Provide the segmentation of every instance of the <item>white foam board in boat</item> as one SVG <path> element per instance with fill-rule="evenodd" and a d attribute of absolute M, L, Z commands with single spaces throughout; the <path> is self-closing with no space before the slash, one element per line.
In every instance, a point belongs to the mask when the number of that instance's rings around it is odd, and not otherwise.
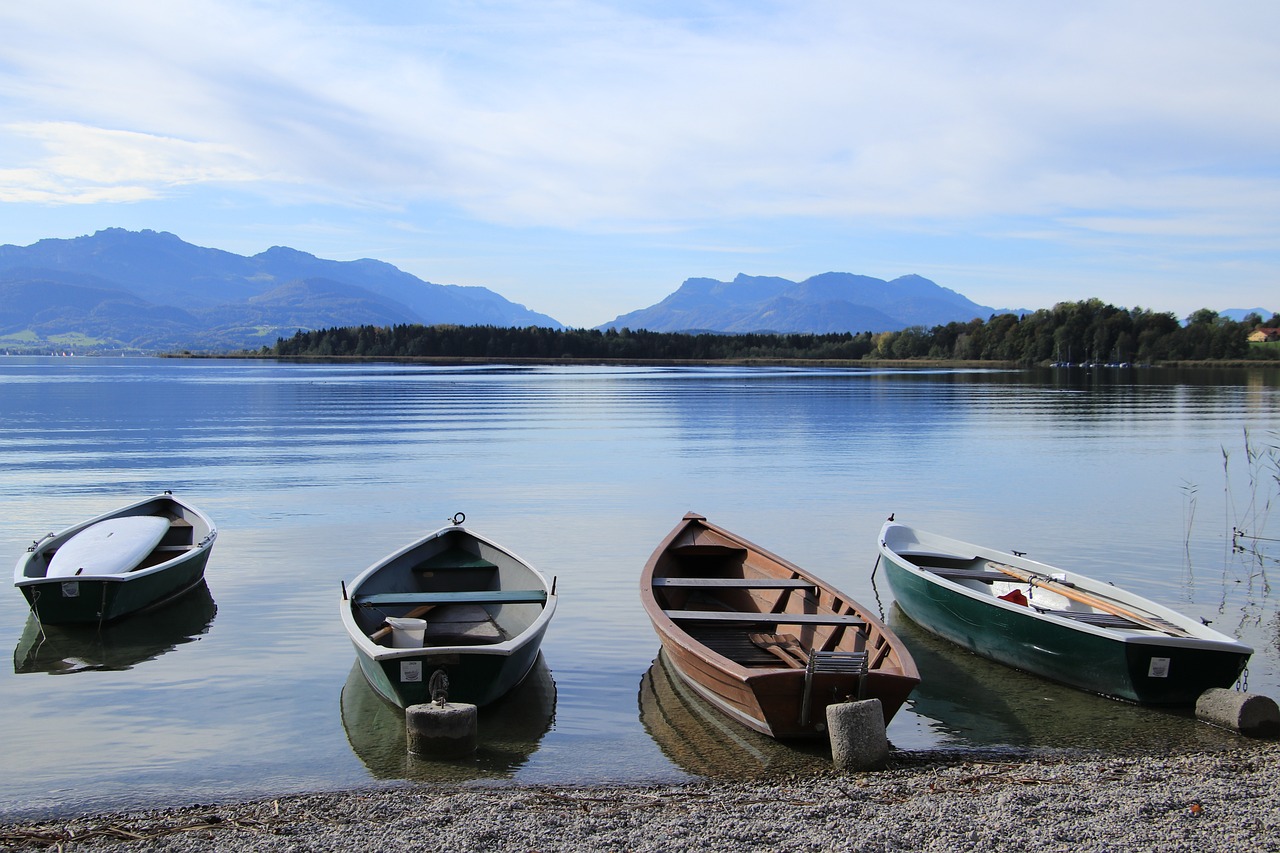
<path fill-rule="evenodd" d="M 126 573 L 135 567 L 162 539 L 169 526 L 168 519 L 156 516 L 128 516 L 104 520 L 88 527 L 73 536 L 57 550 L 52 559 L 47 573 L 47 577 L 61 577 L 102 575 Z"/>

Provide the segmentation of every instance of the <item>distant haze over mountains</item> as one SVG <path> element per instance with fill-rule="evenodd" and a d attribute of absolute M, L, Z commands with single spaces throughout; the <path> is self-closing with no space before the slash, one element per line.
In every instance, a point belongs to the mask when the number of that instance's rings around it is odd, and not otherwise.
<path fill-rule="evenodd" d="M 1026 313 L 1026 309 L 995 309 L 977 304 L 963 296 L 917 275 L 902 276 L 891 281 L 847 273 L 829 272 L 796 282 L 781 278 L 739 275 L 730 283 L 707 278 L 689 278 L 678 290 L 654 306 L 620 316 L 598 328 L 628 328 L 670 332 L 689 331 L 807 333 L 874 332 L 893 331 L 912 326 L 931 327 L 957 321 L 984 320 L 997 313 Z"/>

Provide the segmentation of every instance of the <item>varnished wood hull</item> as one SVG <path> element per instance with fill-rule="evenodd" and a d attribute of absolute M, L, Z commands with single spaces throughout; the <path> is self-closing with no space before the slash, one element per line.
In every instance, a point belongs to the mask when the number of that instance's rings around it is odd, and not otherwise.
<path fill-rule="evenodd" d="M 860 698 L 880 700 L 887 724 L 919 681 L 915 666 L 904 646 L 878 618 L 844 594 L 791 563 L 690 513 L 657 548 L 642 573 L 641 599 L 676 675 L 710 704 L 739 723 L 776 738 L 820 738 L 826 735 L 826 705 Z M 867 671 L 861 676 L 844 672 L 806 672 L 802 659 L 814 651 L 853 653 L 866 653 Z M 789 666 L 750 638 L 783 637 L 802 652 Z"/>

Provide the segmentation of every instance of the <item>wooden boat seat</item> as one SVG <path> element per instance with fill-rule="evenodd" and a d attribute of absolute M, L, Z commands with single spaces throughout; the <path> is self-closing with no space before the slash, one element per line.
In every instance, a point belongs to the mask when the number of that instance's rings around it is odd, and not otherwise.
<path fill-rule="evenodd" d="M 547 591 L 540 590 L 488 590 L 437 592 L 413 592 L 379 593 L 354 596 L 354 600 L 357 605 L 374 607 L 381 607 L 435 604 L 502 604 L 547 603 Z"/>
<path fill-rule="evenodd" d="M 1039 611 L 1041 612 L 1070 619 L 1098 627 L 1129 630 L 1140 630 L 1153 631 L 1157 629 L 1115 614 L 1086 611 L 1074 611 L 1066 609 L 1048 609 Z"/>
<path fill-rule="evenodd" d="M 432 611 L 425 631 L 424 646 L 461 645 L 482 645 L 504 642 L 508 637 L 482 606 L 471 604 L 447 604 Z"/>
<path fill-rule="evenodd" d="M 664 578 L 656 577 L 651 580 L 654 587 L 673 587 L 733 589 L 799 589 L 812 590 L 816 595 L 817 587 L 815 583 L 801 579 L 771 578 L 714 578 L 672 577 Z"/>
<path fill-rule="evenodd" d="M 1015 580 L 1005 573 L 978 569 L 970 569 L 948 568 L 929 566 L 921 566 L 927 570 L 943 578 L 954 580 L 976 580 L 988 583 L 997 581 L 1010 582 Z"/>
<path fill-rule="evenodd" d="M 498 569 L 497 565 L 492 562 L 464 549 L 455 547 L 436 554 L 414 567 L 414 571 L 420 572 L 477 569 Z"/>
<path fill-rule="evenodd" d="M 770 613 L 717 610 L 665 610 L 666 615 L 673 620 L 701 622 L 742 622 L 764 624 L 817 625 L 865 627 L 866 623 L 861 617 L 852 614 Z"/>

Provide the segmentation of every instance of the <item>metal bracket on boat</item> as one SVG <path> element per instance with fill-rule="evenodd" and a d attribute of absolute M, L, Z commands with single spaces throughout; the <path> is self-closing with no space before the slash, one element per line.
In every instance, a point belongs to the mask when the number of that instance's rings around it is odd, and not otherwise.
<path fill-rule="evenodd" d="M 33 544 L 26 549 L 28 553 L 34 552 L 45 539 L 51 539 L 56 535 L 52 532 L 49 532 L 39 539 L 33 541 Z"/>
<path fill-rule="evenodd" d="M 457 512 L 450 520 L 452 524 L 457 525 L 462 525 L 465 521 L 465 514 L 461 512 Z"/>
<path fill-rule="evenodd" d="M 442 707 L 448 703 L 447 695 L 449 686 L 449 680 L 447 675 L 444 670 L 438 669 L 431 676 L 428 683 L 428 688 L 434 703 Z"/>
<path fill-rule="evenodd" d="M 813 682 L 815 674 L 824 673 L 855 675 L 857 679 L 854 697 L 860 701 L 863 697 L 863 692 L 868 663 L 867 652 L 814 651 L 810 655 L 806 666 L 803 697 L 799 725 L 809 726 L 811 715 Z"/>

